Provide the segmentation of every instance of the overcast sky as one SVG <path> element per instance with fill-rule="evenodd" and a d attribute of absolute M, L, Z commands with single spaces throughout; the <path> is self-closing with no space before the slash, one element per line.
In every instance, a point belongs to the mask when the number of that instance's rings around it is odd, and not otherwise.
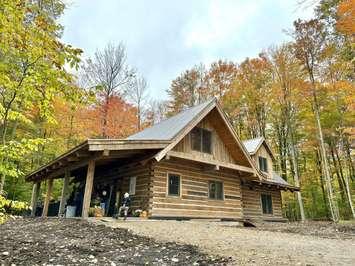
<path fill-rule="evenodd" d="M 166 90 L 171 82 L 175 78 L 183 71 L 201 62 L 207 65 L 219 59 L 226 59 L 240 62 L 247 57 L 256 57 L 258 53 L 272 45 L 280 44 L 290 38 L 282 30 L 292 28 L 292 22 L 298 18 L 310 18 L 313 14 L 312 8 L 299 8 L 296 0 L 163 0 L 71 0 L 61 22 L 64 28 L 63 41 L 84 50 L 84 57 L 92 56 L 96 49 L 102 49 L 109 42 L 118 43 L 122 41 L 126 45 L 128 63 L 137 69 L 148 81 L 151 98 L 160 99 L 167 98 Z"/>

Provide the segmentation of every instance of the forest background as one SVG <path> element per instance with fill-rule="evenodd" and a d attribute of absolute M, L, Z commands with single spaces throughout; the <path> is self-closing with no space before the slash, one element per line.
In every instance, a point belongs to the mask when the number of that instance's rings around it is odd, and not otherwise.
<path fill-rule="evenodd" d="M 290 220 L 309 219 L 331 219 L 335 221 L 354 218 L 355 186 L 354 148 L 355 144 L 355 105 L 354 68 L 355 0 L 321 0 L 315 9 L 315 17 L 309 20 L 298 20 L 294 22 L 293 28 L 284 33 L 292 37 L 292 41 L 266 48 L 255 58 L 247 58 L 241 62 L 219 60 L 207 66 L 198 62 L 172 80 L 167 92 L 170 97 L 166 100 L 156 100 L 148 94 L 148 83 L 135 67 L 127 65 L 126 49 L 122 42 L 110 43 L 102 50 L 97 50 L 93 57 L 85 60 L 81 59 L 83 51 L 61 41 L 63 28 L 58 21 L 65 11 L 65 4 L 59 0 L 0 0 L 0 162 L 0 193 L 9 200 L 30 201 L 32 186 L 24 181 L 25 175 L 88 138 L 123 138 L 187 108 L 217 96 L 241 140 L 264 136 L 275 152 L 276 160 L 274 167 L 288 183 L 301 186 L 301 193 L 283 193 L 283 212 Z M 61 180 L 55 180 L 53 198 L 60 197 Z"/>

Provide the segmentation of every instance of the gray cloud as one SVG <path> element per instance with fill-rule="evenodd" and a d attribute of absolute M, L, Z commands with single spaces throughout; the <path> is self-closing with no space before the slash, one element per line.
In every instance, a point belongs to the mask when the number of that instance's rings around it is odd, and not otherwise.
<path fill-rule="evenodd" d="M 137 68 L 140 73 L 147 79 L 152 97 L 158 99 L 166 98 L 165 90 L 169 87 L 171 81 L 184 70 L 202 62 L 208 64 L 215 60 L 224 59 L 240 61 L 246 57 L 256 56 L 262 49 L 274 44 L 280 43 L 288 38 L 281 30 L 292 27 L 292 21 L 299 17 L 311 17 L 311 8 L 305 11 L 296 8 L 296 1 L 268 0 L 257 0 L 253 1 L 239 0 L 225 0 L 221 1 L 205 0 L 188 0 L 172 1 L 156 0 L 152 1 L 134 0 L 107 0 L 103 1 L 89 0 L 72 0 L 61 21 L 65 28 L 63 37 L 63 41 L 84 49 L 84 56 L 91 56 L 96 50 L 104 47 L 107 42 L 122 42 L 126 45 L 129 64 Z"/>

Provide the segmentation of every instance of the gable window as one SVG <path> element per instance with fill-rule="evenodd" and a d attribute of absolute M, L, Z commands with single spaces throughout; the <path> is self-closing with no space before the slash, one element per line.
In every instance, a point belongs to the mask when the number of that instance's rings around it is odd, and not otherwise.
<path fill-rule="evenodd" d="M 264 172 L 268 172 L 268 170 L 267 159 L 264 157 L 260 156 L 258 157 L 259 161 L 259 166 L 260 170 Z"/>
<path fill-rule="evenodd" d="M 168 174 L 168 195 L 173 196 L 180 196 L 180 176 L 176 174 Z"/>
<path fill-rule="evenodd" d="M 261 198 L 262 210 L 263 214 L 270 214 L 274 213 L 272 211 L 272 198 L 270 194 L 261 194 Z"/>
<path fill-rule="evenodd" d="M 136 177 L 130 177 L 129 186 L 129 194 L 131 195 L 135 195 L 136 187 Z"/>
<path fill-rule="evenodd" d="M 209 198 L 212 199 L 223 200 L 223 183 L 219 181 L 210 181 L 209 184 Z"/>
<path fill-rule="evenodd" d="M 212 140 L 212 132 L 208 130 L 201 128 L 195 127 L 191 132 L 191 144 L 192 150 L 198 151 L 206 153 L 212 153 L 212 146 L 211 148 Z"/>

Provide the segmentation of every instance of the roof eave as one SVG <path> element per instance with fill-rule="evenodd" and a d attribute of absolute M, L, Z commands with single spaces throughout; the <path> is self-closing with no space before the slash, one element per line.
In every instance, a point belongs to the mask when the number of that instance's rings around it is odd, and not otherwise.
<path fill-rule="evenodd" d="M 93 152 L 109 150 L 109 151 L 120 150 L 131 150 L 140 149 L 142 150 L 161 149 L 170 143 L 170 141 L 156 140 L 133 140 L 111 139 L 88 139 L 83 142 L 77 146 L 57 157 L 24 177 L 27 182 L 31 181 L 35 175 L 37 175 L 43 171 L 49 171 L 45 169 L 47 169 L 54 166 L 61 161 L 81 151 L 89 152 Z"/>

